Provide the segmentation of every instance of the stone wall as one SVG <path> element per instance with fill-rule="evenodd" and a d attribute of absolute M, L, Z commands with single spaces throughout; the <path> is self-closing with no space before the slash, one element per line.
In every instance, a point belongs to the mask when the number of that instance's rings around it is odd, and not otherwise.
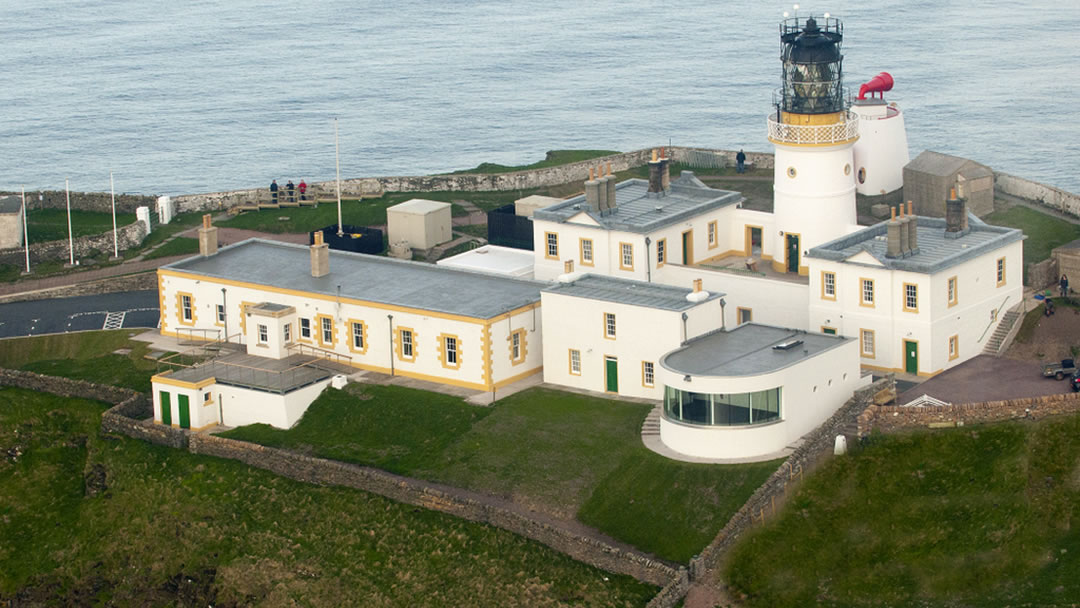
<path fill-rule="evenodd" d="M 858 417 L 858 432 L 861 437 L 875 431 L 886 433 L 915 428 L 943 428 L 1016 419 L 1040 419 L 1050 416 L 1080 412 L 1080 393 L 1065 393 L 1045 396 L 944 406 L 907 407 L 870 405 Z"/>
<path fill-rule="evenodd" d="M 878 393 L 892 389 L 896 380 L 893 374 L 889 374 L 874 383 L 859 390 L 825 422 L 803 438 L 803 442 L 788 458 L 752 495 L 735 514 L 707 547 L 690 562 L 690 580 L 701 580 L 709 577 L 740 537 L 757 524 L 776 514 L 779 507 L 787 496 L 790 487 L 801 479 L 832 453 L 836 436 L 847 433 L 859 413 L 864 411 Z"/>
<path fill-rule="evenodd" d="M 995 173 L 995 189 L 1004 193 L 1037 202 L 1054 210 L 1076 217 L 1080 217 L 1080 196 L 1066 191 L 1005 173 Z"/>
<path fill-rule="evenodd" d="M 75 260 L 94 255 L 97 251 L 111 254 L 114 250 L 113 233 L 111 229 L 104 233 L 76 238 L 73 242 Z M 69 260 L 69 240 L 62 239 L 40 243 L 31 243 L 30 248 L 31 265 L 48 260 Z M 117 243 L 121 252 L 142 243 L 147 234 L 146 229 L 142 222 L 136 222 L 117 228 Z M 25 265 L 25 248 L 19 247 L 0 250 L 0 264 Z"/>
<path fill-rule="evenodd" d="M 77 192 L 71 191 L 70 196 L 72 209 L 112 213 L 111 193 L 106 192 Z M 31 212 L 36 209 L 67 209 L 66 191 L 36 191 L 26 193 L 27 206 Z M 138 206 L 149 206 L 152 210 L 156 202 L 156 197 L 151 196 L 124 194 L 116 194 L 116 209 L 118 213 L 133 213 Z M 0 196 L 7 194 L 22 195 L 18 192 L 0 192 Z"/>
<path fill-rule="evenodd" d="M 1053 257 L 1038 263 L 1031 263 L 1026 266 L 1025 285 L 1033 288 L 1039 290 L 1051 287 L 1055 287 L 1055 295 L 1058 282 L 1060 277 L 1058 260 Z"/>
<path fill-rule="evenodd" d="M 29 291 L 24 290 L 10 295 L 0 295 L 0 303 L 7 303 L 68 297 L 154 289 L 159 288 L 156 270 L 148 271 L 93 280 L 66 285 L 42 288 L 35 286 L 49 283 L 50 279 L 33 280 L 0 286 L 0 294 L 5 287 L 26 287 Z M 59 284 L 61 278 L 71 275 L 61 275 L 55 278 Z M 127 264 L 118 268 L 127 268 Z"/>

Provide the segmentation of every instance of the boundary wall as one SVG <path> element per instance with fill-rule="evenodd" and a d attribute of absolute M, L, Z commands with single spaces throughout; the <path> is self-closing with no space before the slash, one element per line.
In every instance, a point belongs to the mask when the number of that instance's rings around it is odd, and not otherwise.
<path fill-rule="evenodd" d="M 1071 193 L 1058 188 L 1004 173 L 995 172 L 995 190 L 1040 204 L 1056 211 L 1076 217 L 1080 217 L 1080 195 Z"/>
<path fill-rule="evenodd" d="M 112 229 L 98 234 L 84 236 L 73 239 L 74 255 L 77 261 L 95 251 L 112 254 L 114 247 Z M 29 244 L 31 264 L 53 260 L 67 260 L 69 256 L 69 240 L 65 239 Z M 147 234 L 146 228 L 142 222 L 136 221 L 130 224 L 117 227 L 117 244 L 121 252 L 142 243 Z M 0 249 L 0 264 L 9 264 L 20 266 L 25 264 L 25 247 Z"/>
<path fill-rule="evenodd" d="M 926 406 L 918 407 L 869 405 L 857 418 L 858 436 L 863 437 L 874 431 L 888 433 L 917 428 L 945 428 L 984 423 L 1021 419 L 1036 420 L 1055 415 L 1080 413 L 1080 393 L 1063 393 L 1044 396 L 943 406 Z"/>

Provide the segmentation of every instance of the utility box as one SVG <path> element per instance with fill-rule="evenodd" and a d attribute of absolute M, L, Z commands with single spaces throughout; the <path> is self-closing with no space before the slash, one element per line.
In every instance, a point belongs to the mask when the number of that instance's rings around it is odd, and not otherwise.
<path fill-rule="evenodd" d="M 162 225 L 170 223 L 175 215 L 175 204 L 171 197 L 166 195 L 167 196 L 159 196 L 157 200 L 157 210 L 159 222 Z"/>
<path fill-rule="evenodd" d="M 451 204 L 423 199 L 413 199 L 387 208 L 388 241 L 393 244 L 405 242 L 414 250 L 426 250 L 452 239 L 451 222 L 452 217 Z"/>
<path fill-rule="evenodd" d="M 21 198 L 17 196 L 0 196 L 0 249 L 18 247 L 23 245 L 23 215 L 24 211 Z"/>
<path fill-rule="evenodd" d="M 532 217 L 535 210 L 540 209 L 560 202 L 564 199 L 539 195 L 531 195 L 514 201 L 515 215 L 526 217 Z"/>

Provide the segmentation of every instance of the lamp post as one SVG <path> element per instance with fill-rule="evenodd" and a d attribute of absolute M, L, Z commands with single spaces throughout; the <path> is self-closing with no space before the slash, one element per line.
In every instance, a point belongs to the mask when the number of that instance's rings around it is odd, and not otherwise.
<path fill-rule="evenodd" d="M 339 238 L 343 236 L 341 202 L 340 162 L 339 146 L 338 139 L 338 125 L 337 118 L 334 119 L 335 137 L 336 178 L 336 185 L 338 220 L 338 231 L 337 233 Z"/>
<path fill-rule="evenodd" d="M 66 205 L 67 215 L 67 220 L 69 235 L 69 267 L 73 267 L 75 263 L 73 251 L 73 238 L 71 220 L 70 197 L 69 179 L 65 178 Z"/>
<path fill-rule="evenodd" d="M 24 274 L 30 274 L 30 264 L 29 247 L 27 223 L 28 221 L 27 214 L 28 216 L 28 210 L 26 204 L 25 191 L 25 187 L 22 187 L 22 204 L 23 226 L 25 254 L 25 259 L 26 269 Z"/>
<path fill-rule="evenodd" d="M 115 197 L 115 190 L 114 185 L 113 174 L 110 170 L 110 186 L 111 196 L 112 218 L 114 242 L 114 259 L 119 259 L 118 248 L 118 241 L 116 220 Z"/>

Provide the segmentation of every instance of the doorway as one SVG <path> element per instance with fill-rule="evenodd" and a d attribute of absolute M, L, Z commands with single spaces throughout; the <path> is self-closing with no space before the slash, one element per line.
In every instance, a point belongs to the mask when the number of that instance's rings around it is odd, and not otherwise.
<path fill-rule="evenodd" d="M 190 429 L 190 416 L 189 399 L 187 395 L 180 394 L 178 397 L 178 408 L 179 426 L 183 429 Z"/>
<path fill-rule="evenodd" d="M 917 341 L 904 340 L 905 362 L 905 371 L 910 374 L 918 374 L 918 366 Z"/>
<path fill-rule="evenodd" d="M 761 258 L 762 244 L 762 228 L 755 226 L 746 226 L 744 238 L 744 255 L 748 257 L 757 258 Z"/>
<path fill-rule="evenodd" d="M 171 426 L 171 402 L 170 393 L 163 391 L 159 391 L 160 399 L 161 421 L 163 425 Z"/>
<path fill-rule="evenodd" d="M 786 271 L 795 273 L 799 272 L 800 261 L 799 256 L 800 252 L 799 243 L 799 235 L 795 234 L 785 234 L 786 244 Z"/>
<path fill-rule="evenodd" d="M 682 233 L 682 265 L 687 266 L 693 264 L 693 250 L 692 229 Z"/>
<path fill-rule="evenodd" d="M 617 358 L 609 356 L 605 356 L 605 391 L 613 393 L 618 393 L 618 383 Z"/>

